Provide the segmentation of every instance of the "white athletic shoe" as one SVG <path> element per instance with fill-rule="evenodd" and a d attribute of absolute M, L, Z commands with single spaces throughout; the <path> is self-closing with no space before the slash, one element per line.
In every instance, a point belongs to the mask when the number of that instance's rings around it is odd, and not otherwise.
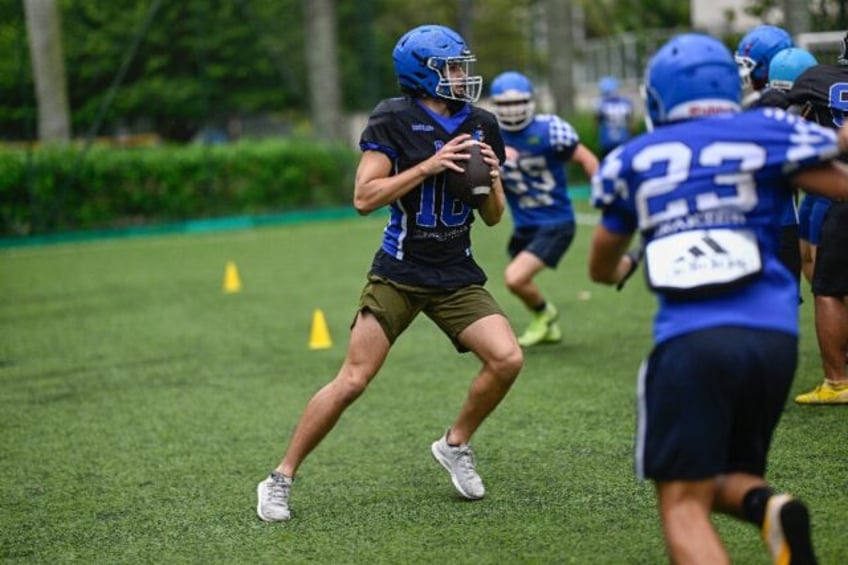
<path fill-rule="evenodd" d="M 466 444 L 452 446 L 447 443 L 447 432 L 443 437 L 432 444 L 431 451 L 433 456 L 449 473 L 455 489 L 464 497 L 471 500 L 475 500 L 483 498 L 485 494 L 485 489 L 480 477 L 476 472 L 473 452 L 470 446 Z"/>
<path fill-rule="evenodd" d="M 257 489 L 257 515 L 261 520 L 272 522 L 289 520 L 291 516 L 288 502 L 291 486 L 294 480 L 279 473 L 275 472 L 270 474 L 267 478 L 258 484 Z"/>

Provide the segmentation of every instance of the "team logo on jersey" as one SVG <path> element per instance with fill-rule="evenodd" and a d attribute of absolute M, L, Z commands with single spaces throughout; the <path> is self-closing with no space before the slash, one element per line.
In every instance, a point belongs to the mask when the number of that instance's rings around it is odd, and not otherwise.
<path fill-rule="evenodd" d="M 430 124 L 426 124 L 420 123 L 411 125 L 412 131 L 419 132 L 430 132 L 435 131 L 435 127 Z"/>
<path fill-rule="evenodd" d="M 762 260 L 756 235 L 751 229 L 710 229 L 684 232 L 663 238 L 651 240 L 646 247 L 646 261 L 649 284 L 656 290 L 668 292 L 684 292 L 707 288 L 714 288 L 741 282 L 760 272 L 762 268 Z"/>

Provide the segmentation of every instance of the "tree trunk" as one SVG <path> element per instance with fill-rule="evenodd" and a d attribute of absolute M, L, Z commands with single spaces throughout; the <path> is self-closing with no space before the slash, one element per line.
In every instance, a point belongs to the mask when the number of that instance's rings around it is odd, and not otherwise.
<path fill-rule="evenodd" d="M 70 138 L 69 106 L 68 101 L 62 42 L 60 11 L 56 0 L 24 0 L 24 4 L 38 109 L 38 127 L 39 139 L 43 142 L 67 142 Z"/>
<path fill-rule="evenodd" d="M 324 140 L 346 142 L 345 131 L 341 113 L 338 60 L 338 49 L 336 35 L 336 0 L 304 0 L 304 5 L 306 20 L 306 52 L 311 116 L 317 137 Z"/>
<path fill-rule="evenodd" d="M 572 71 L 575 53 L 573 41 L 572 16 L 572 3 L 559 0 L 547 0 L 545 4 L 547 11 L 547 23 L 548 55 L 552 94 L 555 106 L 555 112 L 562 116 L 567 116 L 573 113 L 575 106 L 574 99 L 575 95 L 574 82 Z"/>

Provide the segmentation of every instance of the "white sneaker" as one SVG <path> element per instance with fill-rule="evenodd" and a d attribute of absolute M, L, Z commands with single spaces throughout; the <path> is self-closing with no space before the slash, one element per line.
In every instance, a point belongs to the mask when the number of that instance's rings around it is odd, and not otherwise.
<path fill-rule="evenodd" d="M 447 432 L 443 437 L 432 444 L 431 451 L 433 456 L 449 473 L 455 489 L 464 497 L 471 500 L 475 500 L 483 498 L 485 494 L 485 489 L 481 479 L 475 469 L 474 456 L 471 447 L 466 444 L 452 446 L 447 443 Z"/>
<path fill-rule="evenodd" d="M 293 479 L 276 472 L 273 472 L 264 480 L 257 485 L 257 514 L 260 519 L 271 522 L 282 521 L 287 521 L 291 517 L 288 503 L 290 491 Z"/>

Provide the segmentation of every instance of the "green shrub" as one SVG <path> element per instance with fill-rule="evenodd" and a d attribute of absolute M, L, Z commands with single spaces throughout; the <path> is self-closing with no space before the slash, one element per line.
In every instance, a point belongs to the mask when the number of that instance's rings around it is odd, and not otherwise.
<path fill-rule="evenodd" d="M 304 140 L 242 141 L 231 145 L 197 145 L 136 148 L 92 147 L 87 153 L 78 147 L 0 150 L 0 236 L 41 234 L 62 231 L 109 228 L 248 214 L 260 214 L 350 204 L 352 196 L 353 174 L 358 154 L 351 148 Z"/>

